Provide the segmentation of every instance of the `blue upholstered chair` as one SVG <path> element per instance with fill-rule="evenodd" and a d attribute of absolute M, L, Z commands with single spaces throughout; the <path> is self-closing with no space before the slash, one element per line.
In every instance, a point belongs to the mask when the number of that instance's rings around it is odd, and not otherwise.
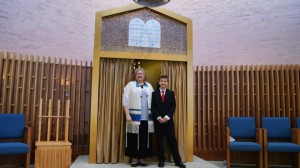
<path fill-rule="evenodd" d="M 22 154 L 26 154 L 26 168 L 30 168 L 30 151 L 31 131 L 30 127 L 25 127 L 25 115 L 23 114 L 0 114 L 0 141 L 1 139 L 0 146 L 0 155 Z"/>
<path fill-rule="evenodd" d="M 256 128 L 255 119 L 254 117 L 229 117 L 228 120 L 228 127 L 226 128 L 227 146 L 227 168 L 229 168 L 231 163 L 230 160 L 230 152 L 232 151 L 249 152 L 257 152 L 258 154 L 258 159 L 257 159 L 259 163 L 257 165 L 261 168 L 263 167 L 263 138 L 262 129 Z M 230 138 L 231 137 L 236 140 L 231 142 Z M 247 139 L 248 141 L 239 141 L 237 140 Z M 250 141 L 251 139 L 254 141 Z"/>
<path fill-rule="evenodd" d="M 295 128 L 291 128 L 291 122 L 289 117 L 262 117 L 262 126 L 264 134 L 264 167 L 267 168 L 268 166 L 268 153 L 271 152 L 294 152 L 297 156 L 297 163 L 296 167 L 300 167 L 299 160 L 300 145 L 299 144 L 299 135 L 297 135 L 299 131 Z M 272 139 L 276 139 L 277 141 L 276 142 L 270 141 Z"/>
<path fill-rule="evenodd" d="M 300 128 L 300 117 L 296 117 L 296 128 Z"/>

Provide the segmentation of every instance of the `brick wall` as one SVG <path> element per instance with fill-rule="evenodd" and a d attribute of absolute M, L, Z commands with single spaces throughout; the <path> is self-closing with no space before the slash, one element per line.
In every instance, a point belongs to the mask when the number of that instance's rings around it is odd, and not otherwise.
<path fill-rule="evenodd" d="M 163 7 L 193 20 L 194 46 L 194 65 L 229 65 L 252 64 L 300 64 L 300 0 L 295 0 L 284 1 L 280 0 L 241 0 L 237 1 L 227 0 L 222 1 L 218 0 L 190 0 L 186 1 L 180 0 L 171 0 L 171 2 Z M 83 1 L 75 0 L 29 0 L 25 1 L 15 0 L 4 0 L 0 2 L 0 49 L 7 51 L 12 51 L 29 54 L 42 56 L 63 57 L 69 59 L 85 60 L 91 61 L 93 56 L 95 12 L 113 8 L 132 3 L 132 0 L 87 0 Z"/>

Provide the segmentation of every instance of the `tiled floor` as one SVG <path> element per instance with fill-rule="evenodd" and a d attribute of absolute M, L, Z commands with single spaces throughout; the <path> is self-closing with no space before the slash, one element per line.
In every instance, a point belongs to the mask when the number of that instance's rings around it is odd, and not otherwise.
<path fill-rule="evenodd" d="M 89 157 L 88 155 L 84 155 L 78 157 L 71 166 L 71 168 L 122 168 L 127 167 L 129 168 L 130 166 L 131 165 L 123 163 L 113 164 L 90 164 L 88 163 Z M 189 168 L 223 168 L 223 162 L 219 161 L 211 161 L 209 162 L 202 159 L 198 157 L 194 156 L 193 161 L 194 162 L 189 162 L 185 163 L 186 167 Z M 158 167 L 156 162 L 149 162 L 147 168 L 156 168 Z M 165 162 L 165 168 L 175 168 L 175 167 L 174 163 Z"/>

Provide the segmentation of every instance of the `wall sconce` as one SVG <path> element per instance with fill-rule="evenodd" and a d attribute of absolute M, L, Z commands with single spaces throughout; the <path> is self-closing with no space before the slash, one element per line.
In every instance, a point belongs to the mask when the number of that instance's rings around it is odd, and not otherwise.
<path fill-rule="evenodd" d="M 133 63 L 133 71 L 137 68 L 141 68 L 141 64 L 139 60 L 134 60 Z"/>
<path fill-rule="evenodd" d="M 69 79 L 65 79 L 65 87 L 66 85 L 65 90 L 65 96 L 68 97 L 69 95 L 70 84 L 70 80 Z"/>

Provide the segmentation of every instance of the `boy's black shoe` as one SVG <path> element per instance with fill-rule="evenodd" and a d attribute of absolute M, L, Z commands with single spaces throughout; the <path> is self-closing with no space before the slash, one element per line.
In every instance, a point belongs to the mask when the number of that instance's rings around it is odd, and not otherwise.
<path fill-rule="evenodd" d="M 174 165 L 181 168 L 186 168 L 186 166 L 181 162 L 177 163 Z"/>
<path fill-rule="evenodd" d="M 158 167 L 164 167 L 164 161 L 159 161 Z"/>

